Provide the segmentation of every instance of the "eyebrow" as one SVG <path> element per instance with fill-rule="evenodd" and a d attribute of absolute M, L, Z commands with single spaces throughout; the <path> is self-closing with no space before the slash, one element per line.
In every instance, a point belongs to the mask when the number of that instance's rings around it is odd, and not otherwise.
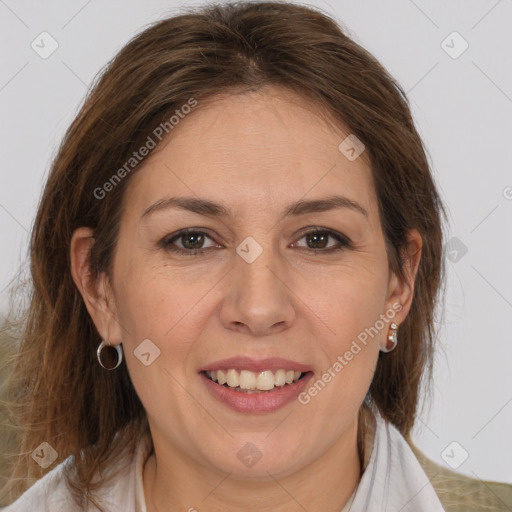
<path fill-rule="evenodd" d="M 218 203 L 205 199 L 194 197 L 183 197 L 173 197 L 160 200 L 149 206 L 144 212 L 141 217 L 142 218 L 161 210 L 172 208 L 177 208 L 189 211 L 206 216 L 224 218 L 229 218 L 233 216 L 229 209 L 224 204 Z M 364 207 L 355 201 L 343 196 L 337 195 L 333 195 L 325 198 L 310 200 L 300 200 L 289 205 L 282 214 L 281 219 L 291 216 L 293 217 L 311 213 L 323 212 L 335 209 L 346 208 L 360 213 L 368 219 L 368 212 Z"/>

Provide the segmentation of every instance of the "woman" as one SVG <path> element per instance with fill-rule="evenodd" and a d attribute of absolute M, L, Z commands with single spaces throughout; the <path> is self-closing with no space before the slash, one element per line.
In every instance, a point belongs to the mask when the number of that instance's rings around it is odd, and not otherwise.
<path fill-rule="evenodd" d="M 445 486 L 448 476 L 435 488 L 431 481 L 440 468 L 422 460 L 409 437 L 416 413 L 422 376 L 430 374 L 434 337 L 434 309 L 442 279 L 442 206 L 403 91 L 373 57 L 345 35 L 332 19 L 308 7 L 270 2 L 213 6 L 158 22 L 133 39 L 109 64 L 69 129 L 54 162 L 35 221 L 31 247 L 33 293 L 20 351 L 11 376 L 12 412 L 20 427 L 21 446 L 13 473 L 12 499 L 36 482 L 5 510 L 102 510 L 106 511 L 225 510 L 434 511 L 472 509 Z"/>

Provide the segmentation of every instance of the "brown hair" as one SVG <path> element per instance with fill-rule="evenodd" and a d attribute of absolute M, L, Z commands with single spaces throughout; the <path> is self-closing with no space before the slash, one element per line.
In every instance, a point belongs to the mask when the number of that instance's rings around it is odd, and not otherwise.
<path fill-rule="evenodd" d="M 137 440 L 148 428 L 145 412 L 132 384 L 125 363 L 111 373 L 100 368 L 94 353 L 101 340 L 71 277 L 69 248 L 74 229 L 83 226 L 93 227 L 95 242 L 90 255 L 93 272 L 110 272 L 122 208 L 123 193 L 131 177 L 128 172 L 98 200 L 98 191 L 164 121 L 192 99 L 199 104 L 220 94 L 240 93 L 275 84 L 302 95 L 364 142 L 371 165 L 391 270 L 403 277 L 404 261 L 400 256 L 407 243 L 407 231 L 415 227 L 422 236 L 423 244 L 411 310 L 399 330 L 400 341 L 393 353 L 380 355 L 369 395 L 382 414 L 408 438 L 415 419 L 422 376 L 431 377 L 435 305 L 443 273 L 441 214 L 445 213 L 432 178 L 422 142 L 416 130 L 404 91 L 371 54 L 346 35 L 335 20 L 315 8 L 276 2 L 241 2 L 210 6 L 159 21 L 136 36 L 109 63 L 92 88 L 66 134 L 53 163 L 37 213 L 30 244 L 32 293 L 10 379 L 10 412 L 19 430 L 19 446 L 12 478 L 40 478 L 30 454 L 44 440 L 57 450 L 60 460 L 73 454 L 75 472 L 66 476 L 78 502 L 88 499 L 94 503 L 92 477 L 97 470 L 110 466 L 129 446 L 132 451 Z M 12 487 L 11 497 L 23 490 Z"/>

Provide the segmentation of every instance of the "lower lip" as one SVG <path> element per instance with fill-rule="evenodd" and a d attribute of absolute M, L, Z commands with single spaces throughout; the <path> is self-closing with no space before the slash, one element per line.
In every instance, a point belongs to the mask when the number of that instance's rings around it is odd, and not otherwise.
<path fill-rule="evenodd" d="M 248 393 L 236 391 L 232 389 L 218 384 L 207 378 L 205 374 L 201 372 L 200 376 L 207 387 L 208 391 L 218 400 L 239 412 L 252 413 L 263 413 L 276 411 L 295 399 L 303 390 L 306 386 L 308 381 L 313 377 L 313 373 L 309 372 L 295 383 L 270 391 L 258 393 Z"/>

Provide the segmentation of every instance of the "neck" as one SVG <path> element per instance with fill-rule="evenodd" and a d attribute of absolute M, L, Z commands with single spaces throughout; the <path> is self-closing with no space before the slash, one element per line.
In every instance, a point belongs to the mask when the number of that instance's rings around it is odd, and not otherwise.
<path fill-rule="evenodd" d="M 360 421 L 355 420 L 334 445 L 328 450 L 306 467 L 286 476 L 272 475 L 268 472 L 268 477 L 256 480 L 241 479 L 198 464 L 184 453 L 171 447 L 166 453 L 164 449 L 157 450 L 158 458 L 153 452 L 146 462 L 143 474 L 144 490 L 148 512 L 195 511 L 206 509 L 210 512 L 232 512 L 242 510 L 250 512 L 294 512 L 300 509 L 313 511 L 318 510 L 325 512 L 339 512 L 349 500 L 357 485 L 368 457 L 367 448 L 364 438 L 358 442 L 358 429 L 361 433 Z"/>

